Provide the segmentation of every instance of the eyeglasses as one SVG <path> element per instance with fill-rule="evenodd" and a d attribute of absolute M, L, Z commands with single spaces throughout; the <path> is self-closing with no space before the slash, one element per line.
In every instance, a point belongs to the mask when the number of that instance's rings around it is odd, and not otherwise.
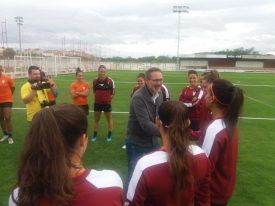
<path fill-rule="evenodd" d="M 157 82 L 163 82 L 163 79 L 148 79 L 156 83 Z"/>

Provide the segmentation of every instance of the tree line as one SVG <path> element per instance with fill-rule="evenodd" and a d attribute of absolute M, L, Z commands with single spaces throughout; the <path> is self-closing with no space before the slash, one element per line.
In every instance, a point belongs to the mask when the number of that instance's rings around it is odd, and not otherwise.
<path fill-rule="evenodd" d="M 115 56 L 116 57 L 104 58 L 102 56 L 101 60 L 103 61 L 112 62 L 123 62 L 142 63 L 176 63 L 177 61 L 177 57 L 175 56 L 171 57 L 167 56 L 162 56 L 154 57 L 156 56 L 151 56 L 136 58 L 129 56 L 126 58 Z M 259 55 L 261 54 L 252 47 L 248 49 L 245 49 L 242 47 L 231 50 L 230 49 L 214 52 L 206 52 L 194 53 L 197 54 L 214 54 L 233 55 L 235 56 L 240 55 Z M 268 54 L 266 55 L 270 55 L 272 54 Z"/>
<path fill-rule="evenodd" d="M 129 56 L 125 58 L 123 58 L 118 56 L 110 57 L 107 58 L 101 57 L 101 60 L 106 62 L 123 62 L 130 63 L 128 62 L 135 63 L 176 63 L 177 61 L 177 57 L 175 56 L 170 57 L 168 56 L 163 55 L 159 56 L 148 56 L 136 58 Z M 214 52 L 206 52 L 194 53 L 197 54 L 218 54 L 229 55 L 233 55 L 237 56 L 238 55 L 260 55 L 260 53 L 253 48 L 255 47 L 253 47 L 246 49 L 242 47 L 231 50 L 230 49 Z M 1 57 L 0 58 L 6 58 L 13 59 L 16 53 L 13 48 L 8 48 L 3 50 L 3 56 Z M 84 57 L 83 60 L 87 60 Z M 268 54 L 266 55 L 270 55 L 272 54 Z"/>

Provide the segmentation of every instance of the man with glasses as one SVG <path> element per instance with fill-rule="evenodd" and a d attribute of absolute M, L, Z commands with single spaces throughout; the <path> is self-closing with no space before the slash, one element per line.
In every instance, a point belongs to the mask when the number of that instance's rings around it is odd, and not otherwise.
<path fill-rule="evenodd" d="M 145 74 L 145 83 L 139 90 L 135 92 L 130 102 L 130 108 L 125 142 L 126 144 L 126 152 L 128 164 L 128 173 L 126 181 L 126 192 L 133 172 L 136 164 L 139 159 L 146 154 L 158 150 L 160 147 L 158 140 L 159 136 L 161 138 L 159 129 L 155 123 L 156 116 L 158 111 L 159 107 L 163 100 L 161 88 L 163 81 L 162 71 L 158 68 L 152 66 Z"/>

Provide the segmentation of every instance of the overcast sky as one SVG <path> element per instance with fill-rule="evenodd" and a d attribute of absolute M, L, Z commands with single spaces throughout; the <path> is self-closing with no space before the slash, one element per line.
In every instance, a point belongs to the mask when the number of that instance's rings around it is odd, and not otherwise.
<path fill-rule="evenodd" d="M 189 6 L 189 13 L 182 13 L 180 17 L 181 21 L 180 28 L 180 54 L 191 54 L 199 52 L 211 52 L 242 47 L 246 49 L 253 47 L 262 54 L 275 54 L 275 0 L 189 0 L 185 1 L 167 0 L 21 0 L 0 0 L 0 22 L 6 21 L 8 46 L 19 50 L 19 28 L 16 24 L 14 17 L 23 17 L 23 25 L 21 29 L 22 49 L 29 48 L 36 48 L 56 50 L 62 50 L 62 38 L 65 38 L 65 49 L 70 50 L 73 46 L 76 51 L 81 44 L 81 49 L 93 53 L 101 51 L 101 57 L 118 56 L 128 56 L 137 57 L 142 56 L 163 55 L 176 56 L 178 41 L 178 13 L 173 13 L 173 6 Z M 0 35 L 1 45 L 3 41 Z"/>

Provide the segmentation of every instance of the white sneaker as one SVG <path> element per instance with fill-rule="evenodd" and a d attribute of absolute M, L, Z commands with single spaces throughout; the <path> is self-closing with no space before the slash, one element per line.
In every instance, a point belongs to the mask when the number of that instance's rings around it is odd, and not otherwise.
<path fill-rule="evenodd" d="M 15 143 L 14 142 L 12 138 L 10 136 L 8 139 L 8 143 L 11 144 Z"/>
<path fill-rule="evenodd" d="M 4 135 L 0 141 L 2 142 L 3 141 L 7 139 L 8 137 L 8 135 Z"/>
<path fill-rule="evenodd" d="M 123 148 L 121 149 L 126 149 L 126 145 L 125 145 L 121 147 Z"/>

